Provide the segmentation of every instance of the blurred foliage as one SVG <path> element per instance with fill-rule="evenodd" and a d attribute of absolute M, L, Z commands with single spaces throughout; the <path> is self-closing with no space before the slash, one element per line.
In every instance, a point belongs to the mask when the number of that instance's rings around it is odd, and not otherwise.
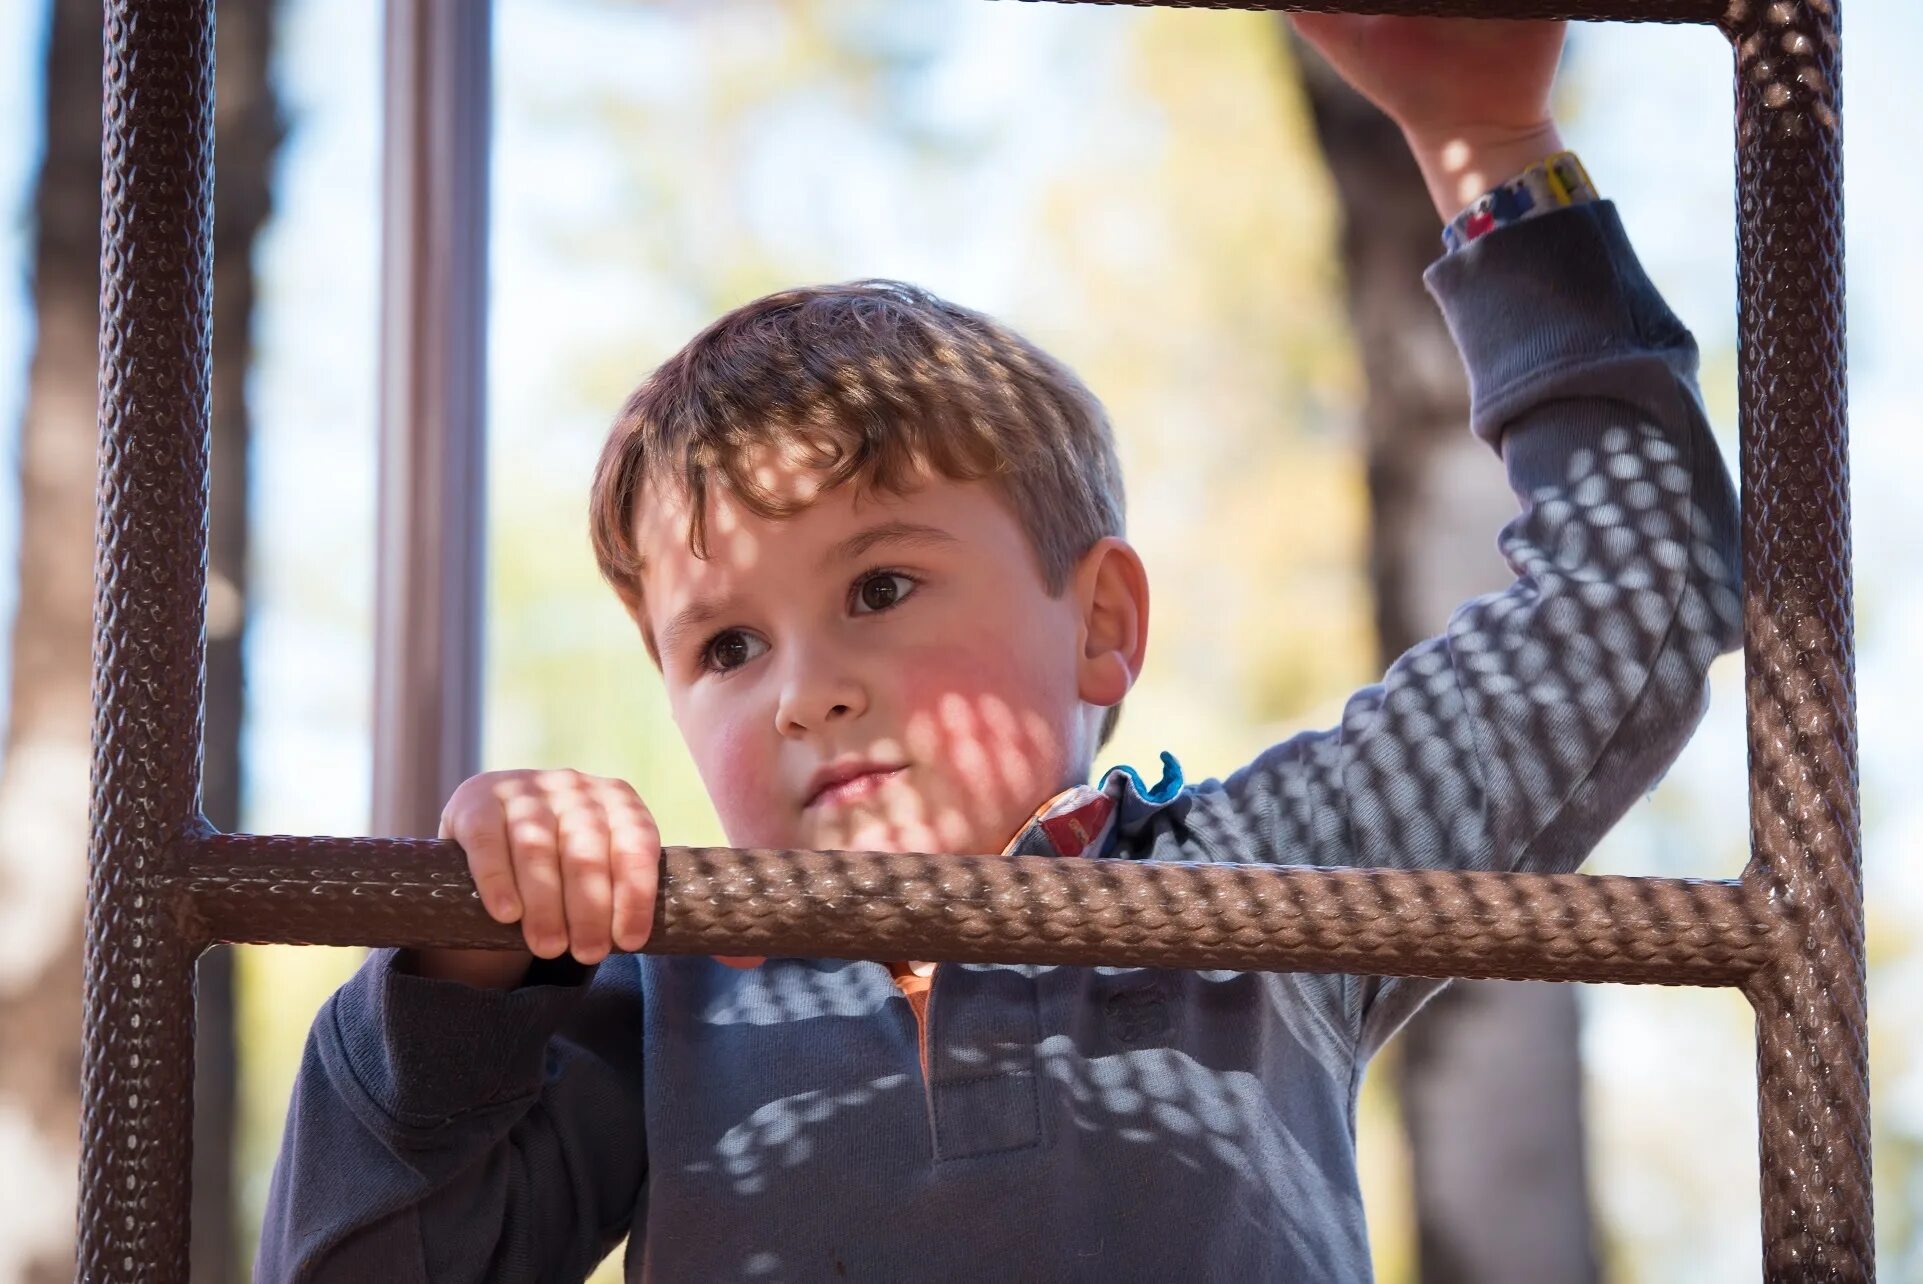
<path fill-rule="evenodd" d="M 1130 528 L 1155 586 L 1154 645 L 1106 760 L 1151 764 L 1163 747 L 1179 752 L 1192 780 L 1224 772 L 1297 727 L 1332 723 L 1346 693 L 1374 676 L 1361 543 L 1364 491 L 1347 424 L 1360 391 L 1333 265 L 1331 203 L 1271 19 L 1263 15 L 886 0 L 615 4 L 597 0 L 502 0 L 498 10 L 486 766 L 567 764 L 635 781 L 673 842 L 721 840 L 635 631 L 595 573 L 584 530 L 587 477 L 612 412 L 637 380 L 720 310 L 793 282 L 886 274 L 911 278 L 1009 321 L 1079 370 L 1112 411 L 1130 484 Z M 1753 1278 L 1756 1197 L 1751 1019 L 1730 994 L 1596 987 L 1585 1046 L 1609 1279 Z M 303 1035 L 318 1003 L 356 961 L 357 951 L 275 948 L 242 950 L 246 1197 L 256 1224 Z M 1595 863 L 1613 872 L 1731 874 L 1743 863 L 1741 793 L 1685 764 Z M 300 636 L 363 636 L 368 621 L 337 529 L 266 539 L 262 575 Z M 1359 1144 L 1379 1279 L 1411 1278 L 1405 1163 L 1383 1075 L 1364 1086 Z M 1878 1116 L 1881 1231 L 1900 1262 L 1917 1236 L 1916 1128 Z M 1716 705 L 1692 755 L 1741 764 L 1740 663 L 1725 660 L 1716 673 Z M 1891 988 L 1916 966 L 1907 922 L 1871 908 L 1871 965 Z M 1725 435 L 1733 418 L 1733 354 L 1726 343 L 1705 350 L 1705 392 Z M 339 653 L 288 701 L 331 699 L 365 657 Z M 267 280 L 268 307 L 301 314 L 333 281 Z M 1916 1077 L 1909 1043 L 1884 1037 L 1873 1046 L 1878 1085 Z M 364 517 L 365 478 L 342 484 L 336 527 Z M 309 372 L 355 359 L 306 342 L 295 355 Z M 338 108 L 317 98 L 294 105 L 296 136 Z M 316 398 L 339 399 L 338 379 L 311 375 Z M 256 762 L 261 772 L 300 778 L 295 764 Z M 1571 111 L 1603 106 L 1571 93 Z"/>

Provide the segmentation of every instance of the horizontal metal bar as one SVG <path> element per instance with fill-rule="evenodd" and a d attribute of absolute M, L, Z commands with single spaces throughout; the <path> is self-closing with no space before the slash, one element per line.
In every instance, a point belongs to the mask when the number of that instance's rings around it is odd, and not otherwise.
<path fill-rule="evenodd" d="M 1720 986 L 1739 985 L 1775 955 L 1777 930 L 1739 882 L 1576 875 L 1517 875 L 1071 859 L 666 847 L 650 952 L 1335 972 L 1383 975 L 1492 977 Z M 211 939 L 240 942 L 513 947 L 519 934 L 489 919 L 474 895 L 458 845 L 429 840 L 208 835 L 190 853 L 183 890 Z"/>

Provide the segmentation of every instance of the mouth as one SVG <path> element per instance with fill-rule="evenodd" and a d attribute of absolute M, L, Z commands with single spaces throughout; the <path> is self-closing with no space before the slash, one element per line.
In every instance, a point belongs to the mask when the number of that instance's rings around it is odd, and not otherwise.
<path fill-rule="evenodd" d="M 813 810 L 847 804 L 869 796 L 906 771 L 906 766 L 890 766 L 868 763 L 856 763 L 818 771 L 803 810 Z"/>

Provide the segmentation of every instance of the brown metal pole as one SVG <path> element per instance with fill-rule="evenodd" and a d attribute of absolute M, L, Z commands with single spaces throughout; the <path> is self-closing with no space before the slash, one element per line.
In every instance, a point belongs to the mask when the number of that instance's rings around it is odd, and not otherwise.
<path fill-rule="evenodd" d="M 1709 880 L 1377 870 L 1049 858 L 669 847 L 665 849 L 650 952 L 886 959 L 906 953 L 933 960 L 1346 972 L 1375 975 L 1477 976 L 1724 986 L 1742 985 L 1783 951 L 1783 933 L 1743 884 Z M 515 948 L 519 933 L 485 916 L 454 843 L 414 840 L 210 835 L 195 847 L 188 870 L 189 892 L 215 940 Z"/>
<path fill-rule="evenodd" d="M 1841 106 L 1838 17 L 1832 0 L 1733 5 L 1738 128 L 1740 363 L 1746 657 L 1752 858 L 1743 878 L 1784 920 L 1790 948 L 1745 988 L 1756 1010 L 1765 1274 L 1772 1281 L 1856 1281 L 1874 1277 L 1862 885 L 1855 726 L 1845 379 Z"/>
<path fill-rule="evenodd" d="M 388 0 L 386 29 L 379 500 L 377 559 L 372 834 L 433 836 L 444 799 L 478 766 L 481 722 L 481 648 L 485 553 L 485 323 L 491 6 L 483 0 Z"/>
<path fill-rule="evenodd" d="M 79 1276 L 83 1281 L 186 1279 L 190 1194 L 193 1033 L 191 962 L 199 947 L 178 873 L 198 820 L 209 435 L 213 29 L 211 0 L 108 0 L 105 23 L 99 492 L 90 867 L 86 933 Z"/>

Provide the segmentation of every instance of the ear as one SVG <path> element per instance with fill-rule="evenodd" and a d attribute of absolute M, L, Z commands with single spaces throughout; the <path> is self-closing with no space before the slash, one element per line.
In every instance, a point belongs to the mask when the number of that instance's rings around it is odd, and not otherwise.
<path fill-rule="evenodd" d="M 1101 539 L 1078 560 L 1070 581 L 1080 618 L 1081 645 L 1077 663 L 1078 695 L 1087 703 L 1106 708 L 1119 703 L 1139 677 L 1145 657 L 1149 614 L 1149 591 L 1145 568 L 1139 555 L 1125 540 L 1113 536 Z"/>

